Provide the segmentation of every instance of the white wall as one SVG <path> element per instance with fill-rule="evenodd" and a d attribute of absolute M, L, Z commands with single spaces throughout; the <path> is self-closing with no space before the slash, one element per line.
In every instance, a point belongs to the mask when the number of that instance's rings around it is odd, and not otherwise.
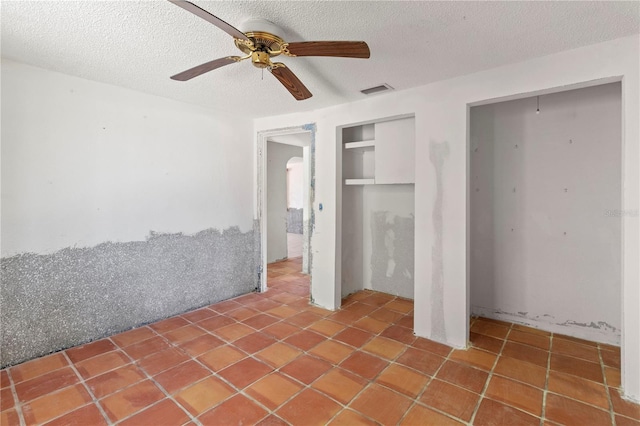
<path fill-rule="evenodd" d="M 24 252 L 49 253 L 65 247 L 89 247 L 107 241 L 119 242 L 144 240 L 151 231 L 170 233 L 181 232 L 189 234 L 210 228 L 225 229 L 234 225 L 247 232 L 253 228 L 252 203 L 252 175 L 238 172 L 253 167 L 250 121 L 187 104 L 41 69 L 2 59 L 2 257 Z"/>
<path fill-rule="evenodd" d="M 366 185 L 363 189 L 363 215 L 361 219 L 363 223 L 363 262 L 364 268 L 363 275 L 364 287 L 413 300 L 414 294 L 414 245 L 415 211 L 414 200 L 415 196 L 414 185 L 408 184 L 393 184 L 391 185 Z"/>
<path fill-rule="evenodd" d="M 303 186 L 304 181 L 303 176 L 303 158 L 299 157 L 293 157 L 287 164 L 288 176 L 287 180 L 288 200 L 288 208 L 303 209 Z"/>
<path fill-rule="evenodd" d="M 302 147 L 273 142 L 267 142 L 267 261 L 268 263 L 287 258 L 287 235 L 286 231 L 287 209 L 287 163 L 293 157 L 302 157 L 303 153 Z"/>
<path fill-rule="evenodd" d="M 621 83 L 610 84 L 539 96 L 540 114 L 536 114 L 537 97 L 475 107 L 471 108 L 470 159 L 470 277 L 472 312 L 483 316 L 513 321 L 548 330 L 606 343 L 620 344 L 621 219 L 607 213 L 621 210 Z"/>
<path fill-rule="evenodd" d="M 360 185 L 351 185 L 342 187 L 342 196 L 341 213 L 342 225 L 341 254 L 341 284 L 340 286 L 341 298 L 366 288 L 370 288 L 370 279 L 367 286 L 364 278 L 365 268 L 365 264 L 370 267 L 370 260 L 365 263 L 364 246 L 364 235 L 365 231 L 364 222 L 364 211 L 363 198 L 364 187 Z"/>
<path fill-rule="evenodd" d="M 342 297 L 363 289 L 371 289 L 411 299 L 414 295 L 414 186 L 406 184 L 394 184 L 392 185 L 348 185 L 342 187 L 342 227 L 343 231 L 342 246 Z"/>
<path fill-rule="evenodd" d="M 0 320 L 2 324 L 0 367 L 14 364 L 252 291 L 259 283 L 257 250 L 252 211 L 252 175 L 245 172 L 253 166 L 251 121 L 167 99 L 2 60 L 2 282 Z"/>
<path fill-rule="evenodd" d="M 622 310 L 623 314 L 623 386 L 628 397 L 640 399 L 640 310 L 636 309 L 640 301 L 640 230 L 637 214 L 640 204 L 640 184 L 639 79 L 639 38 L 632 36 L 534 59 L 405 91 L 371 97 L 361 101 L 311 112 L 255 120 L 255 131 L 296 126 L 314 121 L 317 127 L 316 140 L 315 230 L 312 239 L 313 264 L 312 291 L 315 302 L 329 308 L 339 308 L 341 248 L 339 240 L 341 206 L 336 205 L 337 194 L 341 189 L 341 170 L 335 170 L 338 153 L 336 127 L 398 115 L 416 113 L 416 190 L 415 255 L 418 260 L 415 269 L 415 332 L 419 335 L 441 341 L 457 347 L 465 347 L 467 343 L 469 294 L 468 290 L 467 221 L 468 106 L 500 98 L 520 97 L 542 91 L 556 91 L 568 86 L 606 79 L 610 81 L 622 78 L 623 114 L 623 211 L 628 213 L 623 218 Z M 442 216 L 442 224 L 433 221 Z M 318 211 L 319 203 L 323 204 L 324 210 Z M 440 216 L 435 210 L 441 204 Z"/>

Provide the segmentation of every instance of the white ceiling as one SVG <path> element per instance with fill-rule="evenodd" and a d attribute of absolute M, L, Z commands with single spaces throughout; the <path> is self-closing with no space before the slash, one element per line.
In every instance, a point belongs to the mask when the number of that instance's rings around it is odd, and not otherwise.
<path fill-rule="evenodd" d="M 383 83 L 402 89 L 577 47 L 638 33 L 640 26 L 640 2 L 448 2 L 352 1 L 193 1 L 199 6 L 237 27 L 245 19 L 255 17 L 268 19 L 284 29 L 286 41 L 341 40 L 365 40 L 371 48 L 371 59 L 315 58 L 277 58 L 288 65 L 315 95 L 309 100 L 297 101 L 268 73 L 255 68 L 247 61 L 216 70 L 187 82 L 170 81 L 169 76 L 219 57 L 239 54 L 231 37 L 211 24 L 166 1 L 5 1 L 1 2 L 2 28 L 2 57 L 57 71 L 208 107 L 218 108 L 252 117 L 257 117 L 309 110 L 363 98 L 359 90 Z"/>

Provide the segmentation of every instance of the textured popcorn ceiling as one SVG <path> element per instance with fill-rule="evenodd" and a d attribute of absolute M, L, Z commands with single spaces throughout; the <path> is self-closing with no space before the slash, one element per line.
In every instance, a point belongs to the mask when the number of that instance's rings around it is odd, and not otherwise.
<path fill-rule="evenodd" d="M 577 47 L 638 33 L 640 24 L 640 2 L 475 2 L 291 1 L 193 1 L 198 5 L 237 27 L 245 19 L 255 17 L 271 20 L 287 33 L 282 35 L 287 41 L 322 40 L 365 40 L 373 52 L 370 60 L 330 58 L 282 58 L 315 95 L 310 100 L 298 102 L 271 76 L 245 62 L 231 65 L 186 82 L 171 81 L 169 76 L 199 64 L 219 57 L 238 54 L 231 37 L 207 22 L 166 1 L 2 1 L 2 57 L 57 71 L 208 107 L 220 108 L 252 117 L 257 117 L 309 110 L 363 98 L 359 90 L 383 83 L 402 89 Z"/>

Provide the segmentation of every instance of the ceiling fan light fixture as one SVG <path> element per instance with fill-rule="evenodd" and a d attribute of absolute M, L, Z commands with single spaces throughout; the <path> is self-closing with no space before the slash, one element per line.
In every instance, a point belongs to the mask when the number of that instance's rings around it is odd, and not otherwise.
<path fill-rule="evenodd" d="M 361 94 L 362 93 L 366 95 L 369 95 L 386 91 L 390 90 L 394 90 L 395 89 L 391 86 L 385 83 L 379 85 L 365 89 L 361 90 Z"/>
<path fill-rule="evenodd" d="M 251 60 L 253 65 L 258 68 L 267 68 L 272 66 L 268 52 L 255 51 L 251 53 Z"/>

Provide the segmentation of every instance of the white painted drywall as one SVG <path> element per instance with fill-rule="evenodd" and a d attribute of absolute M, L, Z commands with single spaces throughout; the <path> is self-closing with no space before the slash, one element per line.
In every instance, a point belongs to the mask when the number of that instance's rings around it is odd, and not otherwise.
<path fill-rule="evenodd" d="M 636 35 L 567 51 L 427 85 L 419 88 L 372 97 L 360 101 L 312 112 L 270 117 L 254 120 L 255 132 L 314 123 L 317 128 L 315 146 L 316 172 L 314 212 L 315 228 L 312 238 L 313 265 L 312 276 L 312 295 L 316 304 L 333 309 L 340 306 L 341 212 L 342 172 L 335 167 L 342 154 L 342 147 L 337 144 L 337 128 L 398 115 L 414 113 L 416 118 L 415 255 L 415 334 L 442 341 L 455 347 L 465 347 L 467 343 L 469 310 L 467 236 L 468 107 L 479 103 L 544 91 L 556 91 L 569 86 L 603 80 L 622 79 L 623 117 L 623 216 L 622 324 L 623 387 L 628 397 L 640 400 L 640 298 L 640 227 L 637 214 L 640 207 L 640 125 L 637 118 L 640 114 L 639 96 L 640 90 L 640 41 Z M 434 209 L 437 199 L 437 176 L 429 152 L 431 144 L 447 144 L 449 151 L 442 169 L 442 251 L 434 252 Z M 439 276 L 443 279 L 442 306 L 433 305 L 433 278 Z M 435 333 L 438 321 L 443 326 L 444 334 Z M 324 210 L 318 209 L 321 202 Z M 437 264 L 441 258 L 441 269 Z"/>
<path fill-rule="evenodd" d="M 375 242 L 374 233 L 379 236 L 382 231 L 375 227 L 374 214 L 385 213 L 386 219 L 392 224 L 398 217 L 414 221 L 414 185 L 405 184 L 387 185 L 345 185 L 342 190 L 342 276 L 341 297 L 363 289 L 371 289 L 411 299 L 414 297 L 414 268 L 396 269 L 395 265 L 403 265 L 403 260 L 395 256 L 412 257 L 408 260 L 413 264 L 414 252 L 413 240 L 403 240 L 392 233 L 385 235 L 386 240 Z M 384 265 L 385 276 L 378 275 L 376 280 L 372 280 L 373 272 L 373 259 L 374 249 L 376 253 L 387 252 L 388 256 Z M 387 273 L 408 277 L 394 282 L 384 282 Z"/>
<path fill-rule="evenodd" d="M 251 122 L 216 111 L 37 68 L 2 59 L 2 257 L 26 252 L 49 253 L 67 247 L 88 247 L 108 241 L 120 242 L 144 240 L 151 231 L 166 233 L 182 232 L 188 234 L 211 228 L 223 229 L 238 225 L 243 232 L 253 229 L 252 202 L 252 175 L 241 172 L 253 166 Z"/>
<path fill-rule="evenodd" d="M 370 288 L 370 283 L 368 287 L 364 280 L 365 264 L 370 267 L 370 261 L 365 262 L 365 257 L 364 250 L 365 246 L 364 239 L 365 230 L 364 213 L 364 185 L 349 185 L 343 187 L 342 192 L 341 214 L 342 222 L 341 259 L 342 272 L 341 277 L 341 284 L 340 288 L 342 297 L 366 288 Z"/>
<path fill-rule="evenodd" d="M 413 236 L 409 239 L 403 237 L 400 229 L 389 232 L 375 227 L 374 214 L 385 213 L 385 220 L 392 224 L 398 219 L 414 222 L 414 185 L 408 184 L 402 184 L 384 185 L 376 184 L 374 185 L 364 185 L 362 193 L 362 210 L 360 219 L 363 223 L 363 236 L 362 240 L 363 252 L 363 286 L 367 288 L 410 299 L 414 298 L 414 269 L 403 267 L 406 263 L 412 263 L 415 257 Z M 387 253 L 387 258 L 383 265 L 378 265 L 379 273 L 374 280 L 374 250 L 378 253 Z M 382 232 L 384 239 L 376 242 L 376 234 L 379 238 Z M 384 270 L 384 275 L 379 274 Z"/>
<path fill-rule="evenodd" d="M 471 108 L 470 159 L 470 278 L 472 313 L 509 320 L 552 331 L 612 344 L 620 344 L 621 219 L 610 213 L 621 209 L 621 83 L 610 84 L 539 96 L 540 114 L 536 114 L 537 97 L 475 107 Z"/>
<path fill-rule="evenodd" d="M 304 148 L 275 142 L 267 142 L 267 252 L 267 261 L 268 263 L 287 258 L 287 238 L 286 231 L 287 209 L 287 163 L 293 157 L 302 157 Z"/>
<path fill-rule="evenodd" d="M 304 197 L 303 192 L 304 183 L 303 168 L 303 157 L 294 157 L 288 161 L 287 166 L 288 175 L 287 180 L 288 202 L 288 208 L 302 209 Z"/>
<path fill-rule="evenodd" d="M 383 122 L 375 124 L 375 180 L 377 184 L 411 184 L 415 183 L 415 119 L 412 117 L 402 119 Z"/>

